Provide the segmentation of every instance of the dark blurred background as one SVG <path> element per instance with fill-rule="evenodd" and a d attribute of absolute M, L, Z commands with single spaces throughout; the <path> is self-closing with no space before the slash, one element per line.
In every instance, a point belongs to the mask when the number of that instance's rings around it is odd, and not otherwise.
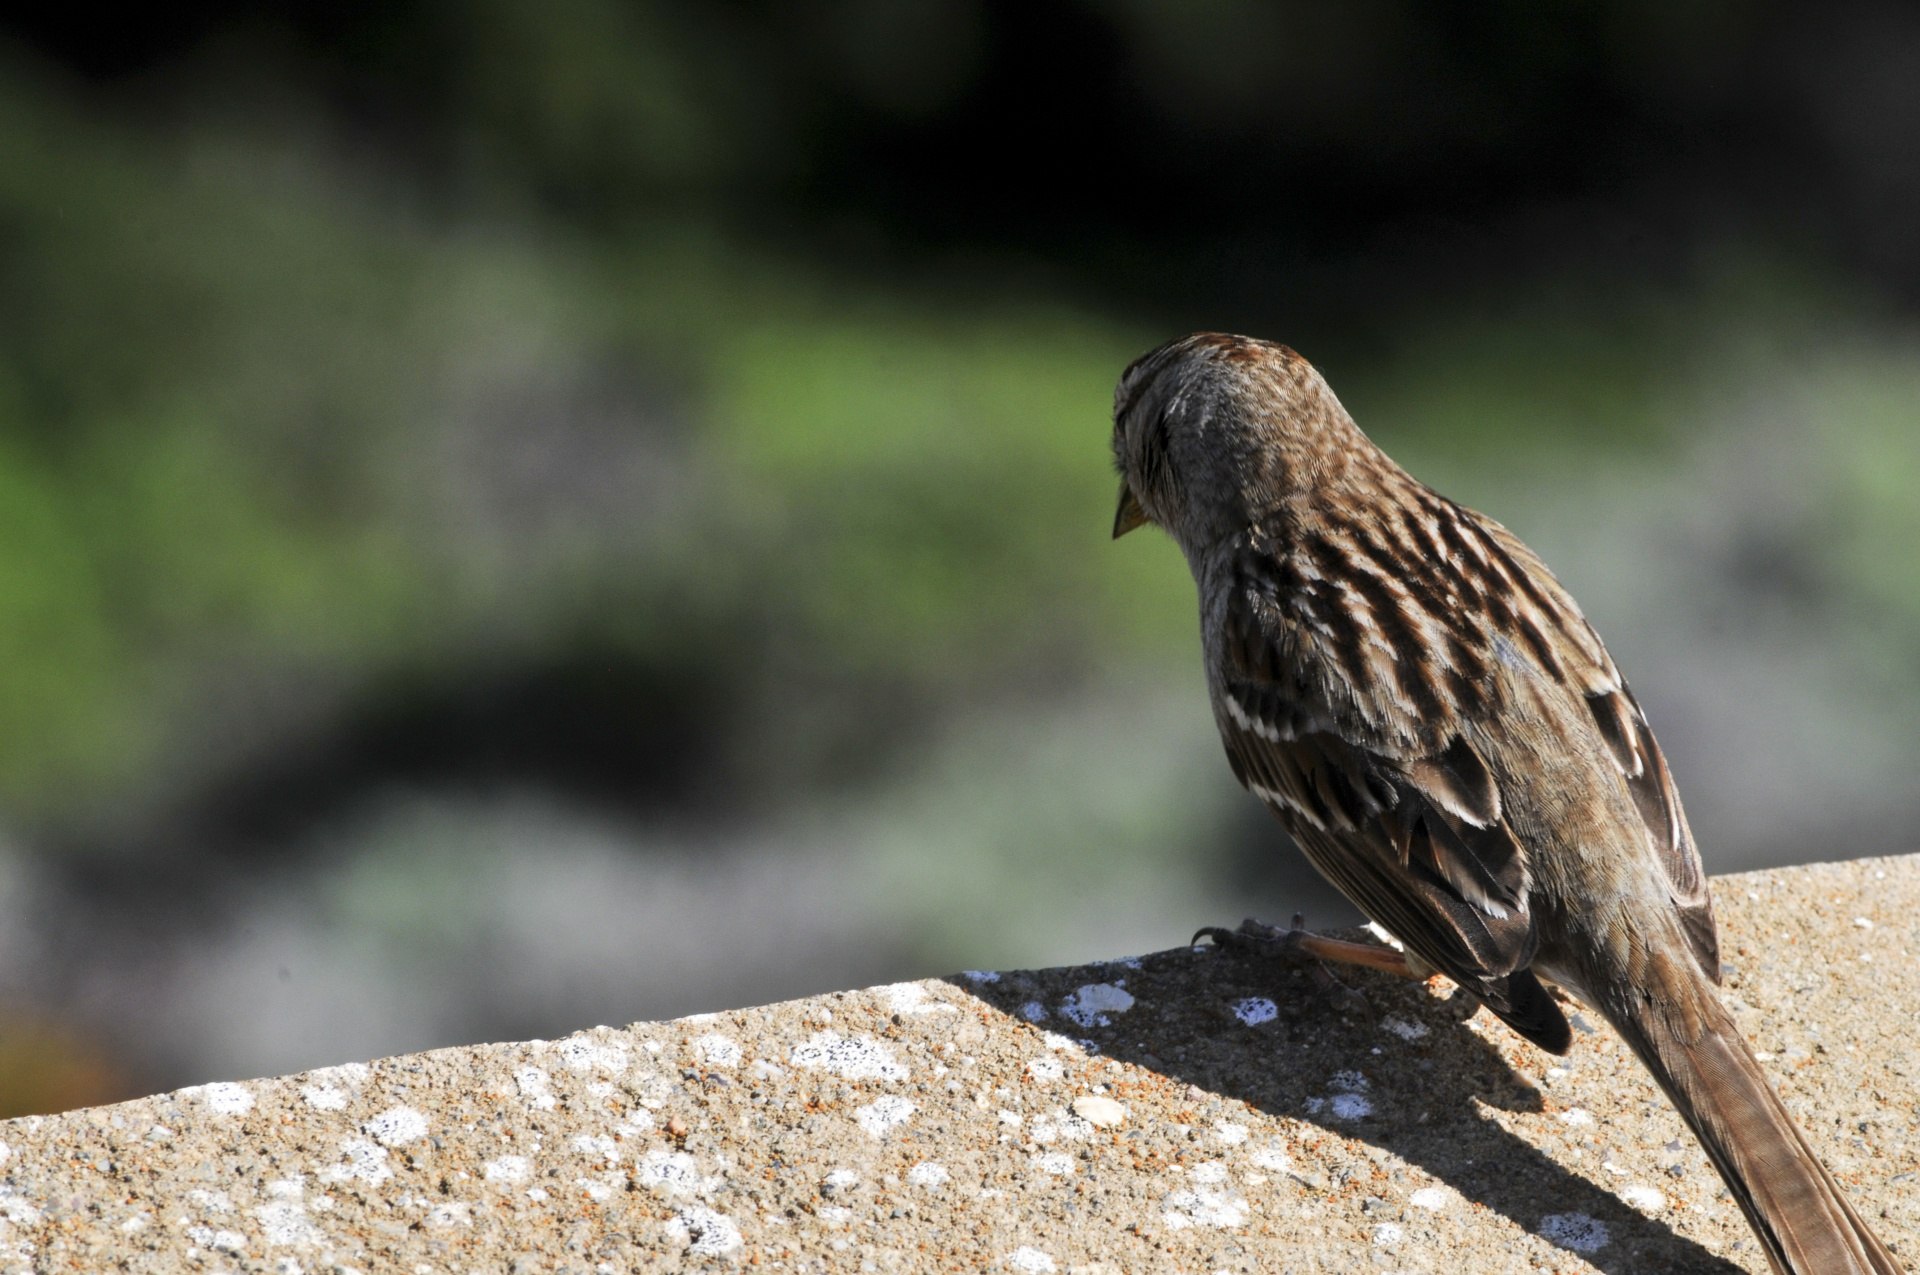
<path fill-rule="evenodd" d="M 944 971 L 1129 955 L 1249 913 L 1347 920 L 1228 774 L 1201 691 L 1190 580 L 1164 537 L 1111 543 L 1110 386 L 1132 355 L 1196 326 L 1283 338 L 1319 363 L 1364 426 L 1424 479 L 1509 523 L 1552 562 L 1612 644 L 1663 736 L 1714 870 L 1913 850 L 1920 620 L 1920 12 L 1907 5 L 1319 3 L 969 0 L 449 5 L 418 1 L 13 16 L 0 48 L 0 1114 L 461 1042 L 544 1035 Z"/>

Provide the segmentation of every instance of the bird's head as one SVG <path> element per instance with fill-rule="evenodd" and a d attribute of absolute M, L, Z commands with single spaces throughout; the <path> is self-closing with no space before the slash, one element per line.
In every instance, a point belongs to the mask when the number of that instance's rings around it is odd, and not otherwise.
<path fill-rule="evenodd" d="M 1371 451 L 1313 365 L 1286 346 L 1242 336 L 1198 332 L 1163 345 L 1137 359 L 1123 373 L 1115 392 L 1113 450 L 1122 481 L 1113 529 L 1115 538 L 1150 521 L 1171 534 L 1191 559 L 1226 536 L 1238 532 L 1320 481 L 1356 444 Z"/>

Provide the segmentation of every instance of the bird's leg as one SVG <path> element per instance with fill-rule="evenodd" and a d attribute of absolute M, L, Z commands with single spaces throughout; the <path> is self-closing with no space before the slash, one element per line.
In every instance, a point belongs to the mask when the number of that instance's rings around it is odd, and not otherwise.
<path fill-rule="evenodd" d="M 1424 981 L 1429 971 L 1416 969 L 1401 952 L 1382 945 L 1331 938 L 1311 933 L 1303 928 L 1303 918 L 1296 914 L 1291 925 L 1284 929 L 1248 917 L 1235 931 L 1217 927 L 1205 927 L 1195 933 L 1193 943 L 1205 937 L 1221 948 L 1277 959 L 1314 958 L 1325 962 L 1369 968 L 1416 981 Z"/>

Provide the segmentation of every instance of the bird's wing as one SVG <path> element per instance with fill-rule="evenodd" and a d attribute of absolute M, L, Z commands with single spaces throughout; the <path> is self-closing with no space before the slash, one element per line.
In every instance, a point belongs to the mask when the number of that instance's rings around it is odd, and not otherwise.
<path fill-rule="evenodd" d="M 1360 908 L 1431 966 L 1447 974 L 1530 1040 L 1560 1053 L 1571 1043 L 1565 1017 L 1528 968 L 1539 942 L 1529 899 L 1528 853 L 1505 816 L 1497 784 L 1484 760 L 1461 735 L 1424 722 L 1419 730 L 1357 742 L 1299 686 L 1289 686 L 1286 668 L 1300 668 L 1296 647 L 1305 640 L 1277 610 L 1270 583 L 1245 577 L 1233 586 L 1223 619 L 1219 726 L 1234 775 L 1280 817 L 1315 867 Z M 1269 563 L 1251 555 L 1238 569 L 1256 578 Z"/>
<path fill-rule="evenodd" d="M 1464 509 L 1503 552 L 1525 582 L 1535 611 L 1545 614 L 1558 640 L 1553 643 L 1564 680 L 1583 695 L 1611 757 L 1631 795 L 1645 828 L 1649 850 L 1665 871 L 1676 912 L 1702 970 L 1717 984 L 1720 978 L 1716 928 L 1706 874 L 1664 755 L 1637 700 L 1576 604 L 1532 551 L 1500 525 Z"/>

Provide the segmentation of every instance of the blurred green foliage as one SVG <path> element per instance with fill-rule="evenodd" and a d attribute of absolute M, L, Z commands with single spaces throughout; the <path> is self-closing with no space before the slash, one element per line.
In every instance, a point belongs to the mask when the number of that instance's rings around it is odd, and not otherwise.
<path fill-rule="evenodd" d="M 963 677 L 1036 651 L 1065 625 L 1084 638 L 1111 619 L 1124 647 L 1144 615 L 1159 623 L 1161 608 L 1126 606 L 1147 568 L 1147 557 L 1104 554 L 1101 539 L 1117 489 L 1105 443 L 1103 414 L 1115 372 L 1137 349 L 1102 323 L 1065 312 L 1018 311 L 942 317 L 902 307 L 757 323 L 724 339 L 715 363 L 713 448 L 742 514 L 757 521 L 766 585 L 782 581 L 799 607 L 803 636 L 822 652 L 858 667 Z"/>
<path fill-rule="evenodd" d="M 1020 287 L 874 286 L 689 222 L 657 217 L 593 239 L 434 215 L 352 158 L 218 124 L 156 136 L 104 122 L 25 74 L 0 89 L 10 317 L 0 329 L 0 575 L 15 618 L 0 638 L 0 797 L 14 812 L 58 817 L 148 773 L 176 731 L 247 708 L 218 702 L 235 670 L 324 668 L 351 679 L 593 627 L 641 647 L 724 630 L 752 654 L 936 686 L 999 682 L 1177 646 L 1193 624 L 1175 556 L 1162 544 L 1108 553 L 1103 534 L 1113 497 L 1105 412 L 1115 369 L 1167 332 L 1121 322 Z M 1777 270 L 1726 271 L 1683 301 L 1574 276 L 1518 300 L 1496 285 L 1401 326 L 1390 349 L 1318 356 L 1364 424 L 1442 486 L 1492 494 L 1520 448 L 1641 449 L 1684 434 L 1672 406 L 1735 332 L 1794 324 L 1809 295 Z M 586 378 L 634 360 L 665 373 L 677 400 L 615 403 L 619 431 L 655 434 L 669 512 L 637 541 L 598 543 L 595 525 L 527 547 L 508 528 L 458 524 L 459 451 L 435 451 L 513 377 Z M 1911 508 L 1900 466 L 1862 461 L 1855 507 L 1899 536 Z M 1903 448 L 1907 383 L 1861 376 L 1859 424 L 1881 419 L 1882 448 Z M 1845 558 L 1889 607 L 1914 594 L 1907 559 L 1862 553 Z M 481 446 L 542 445 L 543 404 L 481 440 Z M 564 98 L 550 127 L 576 135 Z"/>
<path fill-rule="evenodd" d="M 424 224 L 352 169 L 322 176 L 215 129 L 145 152 L 18 80 L 0 98 L 0 133 L 34 161 L 9 170 L 8 217 L 25 246 L 7 254 L 16 311 L 0 353 L 5 535 L 0 562 L 12 611 L 0 692 L 0 800 L 17 813 L 58 817 L 150 772 L 194 697 L 222 699 L 221 682 L 251 666 L 377 670 L 588 624 L 642 644 L 669 641 L 680 622 L 769 630 L 756 639 L 856 673 L 938 680 L 995 676 L 1027 654 L 1102 637 L 1121 653 L 1185 628 L 1177 591 L 1144 584 L 1168 555 L 1103 553 L 1113 491 L 1104 412 L 1114 370 L 1150 339 L 1058 305 L 1011 298 L 963 306 L 868 292 L 749 247 L 664 229 L 609 245 Z M 531 561 L 490 561 L 485 527 L 447 526 L 434 486 L 469 482 L 469 475 L 434 471 L 433 438 L 462 426 L 460 396 L 493 372 L 615 363 L 633 350 L 670 363 L 689 400 L 619 426 L 693 441 L 660 451 L 677 514 L 641 544 L 549 546 Z M 635 623 L 569 614 L 607 602 L 635 609 Z M 544 422 L 536 415 L 504 426 L 538 447 Z"/>

